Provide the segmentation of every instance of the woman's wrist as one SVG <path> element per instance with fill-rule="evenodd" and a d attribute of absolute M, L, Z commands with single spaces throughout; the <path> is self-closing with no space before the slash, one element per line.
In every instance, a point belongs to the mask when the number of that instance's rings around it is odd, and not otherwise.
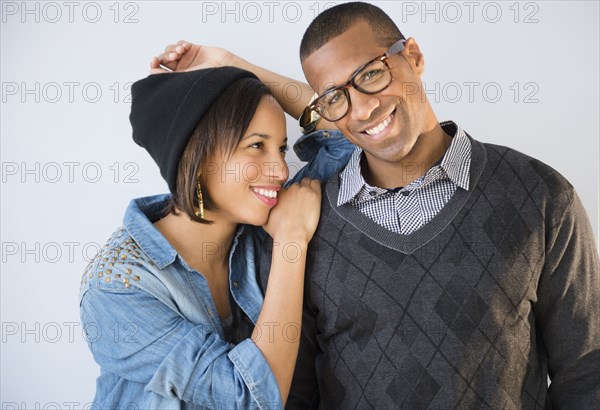
<path fill-rule="evenodd" d="M 305 249 L 309 246 L 308 245 L 309 240 L 304 236 L 294 235 L 289 235 L 284 234 L 280 235 L 276 235 L 273 239 L 273 243 L 277 243 L 281 246 L 289 246 L 293 245 Z"/>

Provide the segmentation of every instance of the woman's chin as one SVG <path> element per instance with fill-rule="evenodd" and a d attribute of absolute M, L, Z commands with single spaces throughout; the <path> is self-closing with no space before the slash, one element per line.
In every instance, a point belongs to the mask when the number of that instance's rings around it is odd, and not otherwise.
<path fill-rule="evenodd" d="M 248 225 L 252 225 L 254 226 L 261 227 L 267 224 L 268 222 L 269 216 L 268 214 L 263 217 L 256 217 L 250 218 L 246 221 L 242 223 L 244 223 Z"/>

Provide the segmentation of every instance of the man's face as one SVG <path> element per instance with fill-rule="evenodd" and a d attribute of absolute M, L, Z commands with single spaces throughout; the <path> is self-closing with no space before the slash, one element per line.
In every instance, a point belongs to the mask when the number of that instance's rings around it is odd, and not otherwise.
<path fill-rule="evenodd" d="M 423 70 L 422 57 L 414 40 L 409 39 L 403 52 L 389 58 L 388 62 L 391 69 L 393 80 L 385 90 L 373 95 L 364 94 L 352 87 L 348 89 L 350 96 L 351 104 L 349 112 L 341 119 L 336 122 L 336 126 L 350 141 L 364 149 L 369 161 L 382 161 L 395 163 L 413 157 L 416 161 L 419 156 L 415 153 L 419 135 L 430 130 L 433 126 L 430 118 L 432 114 L 426 100 L 420 77 Z M 334 38 L 304 60 L 302 65 L 306 78 L 313 89 L 320 94 L 333 86 L 344 84 L 357 68 L 385 52 L 387 48 L 380 46 L 367 23 L 362 22 L 355 25 L 340 36 Z"/>

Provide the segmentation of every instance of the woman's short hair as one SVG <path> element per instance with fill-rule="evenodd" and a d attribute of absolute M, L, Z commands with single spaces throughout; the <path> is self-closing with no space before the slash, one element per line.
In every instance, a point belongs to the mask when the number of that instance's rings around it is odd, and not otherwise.
<path fill-rule="evenodd" d="M 271 92 L 266 85 L 254 78 L 243 78 L 232 83 L 213 103 L 193 132 L 185 148 L 178 167 L 175 192 L 173 192 L 172 198 L 165 211 L 165 215 L 169 213 L 176 214 L 180 211 L 188 215 L 192 220 L 202 223 L 213 223 L 194 214 L 199 205 L 196 192 L 197 188 L 197 179 L 200 175 L 204 208 L 209 209 L 214 207 L 210 193 L 206 190 L 202 170 L 207 168 L 207 160 L 219 150 L 227 158 L 232 154 L 245 134 L 263 96 L 272 96 Z M 218 165 L 210 171 L 216 169 L 222 171 Z"/>

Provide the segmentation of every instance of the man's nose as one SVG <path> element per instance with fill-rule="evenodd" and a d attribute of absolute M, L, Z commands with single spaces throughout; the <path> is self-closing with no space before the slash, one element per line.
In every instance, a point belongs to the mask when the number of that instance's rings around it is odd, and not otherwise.
<path fill-rule="evenodd" d="M 378 108 L 380 104 L 379 100 L 376 96 L 362 93 L 354 88 L 350 88 L 349 92 L 351 101 L 350 112 L 351 117 L 356 120 L 365 121 L 369 119 L 373 111 Z"/>

